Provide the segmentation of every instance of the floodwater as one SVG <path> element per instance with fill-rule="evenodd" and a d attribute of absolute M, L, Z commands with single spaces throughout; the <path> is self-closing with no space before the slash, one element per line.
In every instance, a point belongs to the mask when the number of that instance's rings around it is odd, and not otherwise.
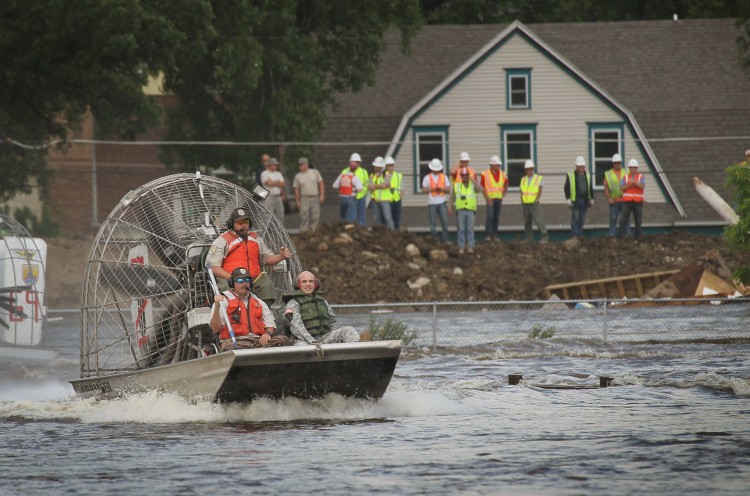
<path fill-rule="evenodd" d="M 521 494 L 525 495 L 620 494 L 749 494 L 750 482 L 750 345 L 731 343 L 630 344 L 587 339 L 516 340 L 472 347 L 408 349 L 403 353 L 389 390 L 379 402 L 331 396 L 321 400 L 262 400 L 243 405 L 192 404 L 176 396 L 151 394 L 100 402 L 76 399 L 66 380 L 78 377 L 78 326 L 72 314 L 48 325 L 46 343 L 60 352 L 50 367 L 4 365 L 0 370 L 0 494 L 293 494 Z M 614 387 L 597 388 L 600 375 L 614 376 Z M 522 385 L 508 386 L 507 374 L 524 374 Z M 592 386 L 586 389 L 548 389 L 543 386 Z"/>

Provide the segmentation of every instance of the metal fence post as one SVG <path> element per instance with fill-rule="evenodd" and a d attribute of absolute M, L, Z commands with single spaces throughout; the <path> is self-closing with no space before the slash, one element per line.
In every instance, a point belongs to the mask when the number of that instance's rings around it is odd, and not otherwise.
<path fill-rule="evenodd" d="M 608 327 L 607 316 L 607 299 L 605 296 L 603 303 L 603 341 L 607 341 L 608 332 L 607 325 Z"/>
<path fill-rule="evenodd" d="M 433 340 L 432 348 L 435 349 L 437 345 L 437 303 L 438 302 L 434 301 L 432 302 L 433 308 L 433 322 L 432 326 Z"/>

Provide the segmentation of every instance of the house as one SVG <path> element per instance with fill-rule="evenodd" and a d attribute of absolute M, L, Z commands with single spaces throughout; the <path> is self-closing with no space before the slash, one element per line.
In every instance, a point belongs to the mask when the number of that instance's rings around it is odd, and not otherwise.
<path fill-rule="evenodd" d="M 418 33 L 407 56 L 398 52 L 399 35 L 388 32 L 389 49 L 383 56 L 375 85 L 357 94 L 340 95 L 338 110 L 329 113 L 328 123 L 319 141 L 343 145 L 316 148 L 316 161 L 329 185 L 354 151 L 359 152 L 367 166 L 376 155 L 393 155 L 397 170 L 404 174 L 406 225 L 425 224 L 425 196 L 418 189 L 430 158 L 438 158 L 454 167 L 461 151 L 469 152 L 473 169 L 485 170 L 491 155 L 499 155 L 510 178 L 511 189 L 504 203 L 500 227 L 511 231 L 521 229 L 519 183 L 525 158 L 534 160 L 545 179 L 542 203 L 548 228 L 567 230 L 570 220 L 562 186 L 578 155 L 585 156 L 599 199 L 589 214 L 587 226 L 605 228 L 608 222 L 602 179 L 614 153 L 621 153 L 625 163 L 635 157 L 647 181 L 644 225 L 656 229 L 723 226 L 726 222 L 694 192 L 689 180 L 696 175 L 732 202 L 724 186 L 724 168 L 739 161 L 750 142 L 750 81 L 740 66 L 736 39 L 739 33 L 732 18 L 715 20 L 655 21 L 523 25 L 520 21 L 505 25 L 428 26 Z"/>

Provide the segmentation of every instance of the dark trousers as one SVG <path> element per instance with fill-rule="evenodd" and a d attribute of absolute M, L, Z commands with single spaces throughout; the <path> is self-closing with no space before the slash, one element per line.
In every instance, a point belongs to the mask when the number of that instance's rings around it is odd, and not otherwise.
<path fill-rule="evenodd" d="M 402 202 L 403 201 L 400 200 L 391 202 L 391 213 L 394 226 L 395 231 L 400 229 L 400 223 L 402 208 Z"/>
<path fill-rule="evenodd" d="M 485 226 L 485 233 L 488 240 L 497 238 L 499 221 L 502 205 L 502 199 L 491 199 L 487 206 L 487 214 Z"/>
<path fill-rule="evenodd" d="M 642 202 L 623 202 L 622 210 L 618 219 L 617 230 L 617 238 L 619 239 L 623 237 L 626 225 L 628 224 L 631 213 L 633 215 L 635 227 L 634 228 L 634 239 L 639 239 L 641 235 L 643 204 Z"/>

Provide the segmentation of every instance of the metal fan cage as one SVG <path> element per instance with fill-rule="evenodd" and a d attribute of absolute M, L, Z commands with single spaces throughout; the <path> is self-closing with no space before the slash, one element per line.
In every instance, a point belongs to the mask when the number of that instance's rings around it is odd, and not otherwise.
<path fill-rule="evenodd" d="M 230 182 L 215 177 L 186 174 L 176 174 L 155 180 L 125 195 L 103 223 L 92 246 L 85 272 L 82 301 L 81 350 L 81 377 L 103 375 L 167 364 L 196 356 L 183 352 L 188 344 L 186 312 L 193 309 L 210 307 L 213 297 L 205 266 L 205 256 L 213 240 L 224 231 L 231 211 L 239 206 L 248 210 L 254 230 L 275 254 L 283 247 L 289 247 L 293 254 L 284 272 L 264 268 L 272 280 L 278 303 L 282 293 L 292 290 L 292 275 L 302 270 L 291 240 L 282 223 L 246 190 Z"/>
<path fill-rule="evenodd" d="M 0 214 L 0 343 L 25 346 L 36 345 L 41 342 L 43 322 L 46 317 L 45 275 L 46 253 L 46 245 L 43 240 L 32 237 L 26 228 L 9 216 Z"/>

